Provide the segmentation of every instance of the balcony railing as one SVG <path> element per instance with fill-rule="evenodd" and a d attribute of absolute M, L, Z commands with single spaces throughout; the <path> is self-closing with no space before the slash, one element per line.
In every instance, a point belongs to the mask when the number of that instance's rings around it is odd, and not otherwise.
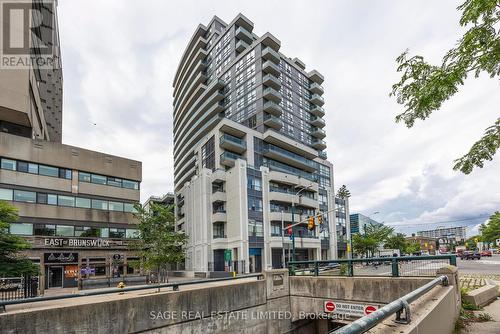
<path fill-rule="evenodd" d="M 246 142 L 244 139 L 236 137 L 232 135 L 228 134 L 223 134 L 220 138 L 220 145 L 223 146 L 227 143 L 232 145 L 236 145 L 242 148 L 242 149 L 246 149 Z"/>
<path fill-rule="evenodd" d="M 274 152 L 288 157 L 294 160 L 317 170 L 318 166 L 317 162 L 308 159 L 302 156 L 286 150 L 277 146 L 270 144 L 269 144 L 264 147 L 264 152 Z"/>
<path fill-rule="evenodd" d="M 318 177 L 316 173 L 309 173 L 285 164 L 278 162 L 278 161 L 266 159 L 263 163 L 264 166 L 266 166 L 272 170 L 278 171 L 286 173 L 295 175 L 299 177 L 304 178 L 311 181 L 317 182 L 318 178 Z"/>

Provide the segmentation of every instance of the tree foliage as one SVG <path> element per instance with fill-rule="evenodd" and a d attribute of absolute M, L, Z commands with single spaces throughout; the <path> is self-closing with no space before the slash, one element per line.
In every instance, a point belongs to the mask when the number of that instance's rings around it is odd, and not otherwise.
<path fill-rule="evenodd" d="M 397 71 L 403 73 L 400 81 L 392 86 L 391 96 L 396 96 L 397 102 L 405 106 L 405 111 L 396 116 L 396 122 L 404 122 L 407 127 L 412 127 L 417 119 L 425 120 L 434 111 L 439 109 L 445 101 L 452 97 L 470 74 L 477 77 L 483 72 L 493 77 L 500 75 L 500 38 L 499 33 L 500 5 L 498 0 L 467 0 L 456 9 L 462 11 L 460 25 L 468 29 L 454 48 L 450 49 L 443 58 L 441 65 L 432 65 L 426 62 L 421 55 L 409 56 L 407 49 L 396 60 L 398 64 Z M 492 126 L 486 129 L 484 136 L 472 146 L 468 153 L 455 161 L 454 169 L 469 175 L 474 167 L 482 168 L 485 161 L 491 160 L 500 146 L 500 117 Z"/>
<path fill-rule="evenodd" d="M 342 185 L 339 189 L 337 193 L 337 196 L 342 199 L 347 199 L 351 196 L 350 192 L 347 188 L 346 185 Z"/>
<path fill-rule="evenodd" d="M 497 211 L 490 217 L 486 225 L 481 226 L 481 237 L 482 241 L 489 242 L 494 242 L 498 239 L 500 239 L 500 212 Z"/>
<path fill-rule="evenodd" d="M 183 231 L 175 231 L 175 220 L 173 211 L 171 207 L 166 207 L 156 203 L 151 203 L 150 210 L 146 210 L 139 205 L 136 205 L 137 212 L 136 215 L 139 221 L 138 229 L 140 234 L 136 246 L 139 250 L 141 259 L 141 265 L 146 269 L 152 269 L 156 270 L 162 268 L 168 264 L 176 264 L 182 262 L 185 258 L 185 247 L 187 243 L 188 237 Z"/>
<path fill-rule="evenodd" d="M 17 208 L 6 202 L 0 200 L 0 277 L 14 277 L 21 276 L 26 274 L 35 275 L 38 273 L 38 267 L 35 265 L 28 259 L 18 254 L 22 251 L 30 248 L 29 243 L 21 237 L 9 233 L 9 224 L 17 221 L 19 217 Z"/>
<path fill-rule="evenodd" d="M 406 239 L 404 234 L 400 233 L 396 233 L 398 234 L 389 235 L 386 240 L 385 243 L 384 247 L 387 249 L 398 249 L 402 255 L 404 252 L 405 254 L 408 243 Z"/>
<path fill-rule="evenodd" d="M 363 254 L 367 257 L 374 254 L 377 250 L 381 244 L 385 243 L 390 235 L 394 232 L 394 228 L 383 225 L 373 224 L 368 224 L 361 233 L 354 234 L 352 239 L 353 243 L 353 248 L 355 252 L 359 254 Z"/>

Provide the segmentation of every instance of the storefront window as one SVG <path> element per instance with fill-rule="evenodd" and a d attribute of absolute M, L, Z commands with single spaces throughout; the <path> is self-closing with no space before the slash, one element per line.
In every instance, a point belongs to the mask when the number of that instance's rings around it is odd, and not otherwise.
<path fill-rule="evenodd" d="M 136 229 L 126 229 L 126 238 L 133 239 L 137 239 L 139 236 L 139 231 Z"/>
<path fill-rule="evenodd" d="M 104 238 L 108 238 L 109 236 L 109 228 L 101 228 L 100 231 L 100 236 Z"/>
<path fill-rule="evenodd" d="M 85 226 L 75 226 L 74 235 L 78 237 L 99 237 L 100 235 L 100 229 L 96 228 L 89 227 Z"/>
<path fill-rule="evenodd" d="M 57 225 L 56 228 L 56 235 L 59 236 L 74 236 L 74 226 Z"/>
<path fill-rule="evenodd" d="M 34 235 L 45 236 L 55 236 L 56 234 L 56 229 L 55 225 L 45 224 L 34 224 Z"/>
<path fill-rule="evenodd" d="M 109 237 L 112 238 L 124 238 L 125 236 L 125 229 L 117 228 L 110 228 L 109 231 Z"/>
<path fill-rule="evenodd" d="M 27 224 L 21 223 L 23 224 L 19 224 L 15 223 L 17 224 L 10 224 L 10 232 L 11 234 L 22 235 L 33 235 L 33 224 Z"/>

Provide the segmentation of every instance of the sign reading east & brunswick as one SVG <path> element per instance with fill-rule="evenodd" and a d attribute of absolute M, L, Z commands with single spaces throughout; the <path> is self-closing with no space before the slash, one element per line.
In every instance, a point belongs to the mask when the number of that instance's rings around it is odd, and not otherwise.
<path fill-rule="evenodd" d="M 91 239 L 69 238 L 45 238 L 44 243 L 45 246 L 59 247 L 90 248 L 99 248 L 110 247 L 109 240 L 97 238 L 99 239 Z"/>

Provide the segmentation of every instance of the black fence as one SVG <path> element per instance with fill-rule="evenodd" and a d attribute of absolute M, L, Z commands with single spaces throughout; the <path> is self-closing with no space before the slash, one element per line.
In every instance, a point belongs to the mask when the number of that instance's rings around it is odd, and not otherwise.
<path fill-rule="evenodd" d="M 330 276 L 377 276 L 400 277 L 420 277 L 424 276 L 431 277 L 435 276 L 438 269 L 450 265 L 456 266 L 456 255 L 438 255 L 435 256 L 382 257 L 378 258 L 344 259 L 321 261 L 291 261 L 288 266 L 291 275 Z"/>
<path fill-rule="evenodd" d="M 37 297 L 38 295 L 38 277 L 24 276 L 25 277 L 5 278 L 0 278 L 0 300 L 4 301 Z"/>

